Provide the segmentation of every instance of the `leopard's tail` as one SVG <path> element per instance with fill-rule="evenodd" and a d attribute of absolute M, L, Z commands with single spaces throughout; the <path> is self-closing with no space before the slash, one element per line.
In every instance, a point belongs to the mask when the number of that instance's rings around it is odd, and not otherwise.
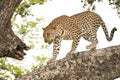
<path fill-rule="evenodd" d="M 104 22 L 105 21 L 101 21 L 101 25 L 105 34 L 107 40 L 110 41 L 112 40 L 114 35 L 115 31 L 117 31 L 117 28 L 115 26 L 111 31 L 110 36 L 109 36 L 107 28 Z"/>

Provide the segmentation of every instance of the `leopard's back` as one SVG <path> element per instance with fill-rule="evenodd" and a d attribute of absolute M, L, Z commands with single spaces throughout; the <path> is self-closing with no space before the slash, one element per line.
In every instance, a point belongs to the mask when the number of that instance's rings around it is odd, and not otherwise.
<path fill-rule="evenodd" d="M 86 33 L 96 35 L 97 33 L 98 28 L 101 26 L 102 27 L 105 34 L 107 40 L 110 41 L 112 40 L 114 33 L 117 29 L 115 27 L 111 30 L 111 34 L 109 36 L 107 28 L 104 22 L 100 16 L 101 15 L 99 15 L 96 13 L 89 11 L 86 11 L 79 13 L 72 16 L 71 17 L 72 21 L 73 19 L 74 24 L 78 26 L 82 34 L 81 35 L 83 34 L 84 37 L 84 34 L 88 34 Z"/>
<path fill-rule="evenodd" d="M 102 21 L 101 17 L 97 14 L 93 12 L 89 11 L 84 11 L 86 12 L 79 13 L 72 16 L 71 17 L 72 21 L 73 19 L 74 24 L 75 24 L 81 29 L 82 33 L 88 32 L 89 30 L 94 29 L 98 29 L 98 28 L 100 25 Z"/>

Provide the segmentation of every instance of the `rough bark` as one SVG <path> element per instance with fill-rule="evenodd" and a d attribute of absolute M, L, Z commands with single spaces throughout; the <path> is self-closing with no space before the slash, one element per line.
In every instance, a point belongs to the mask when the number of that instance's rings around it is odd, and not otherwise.
<path fill-rule="evenodd" d="M 23 51 L 25 49 L 26 51 L 27 47 L 17 36 L 16 36 L 12 30 L 11 20 L 11 16 L 12 18 L 14 11 L 15 13 L 15 10 L 19 5 L 22 0 L 0 0 L 0 33 L 1 31 L 0 38 L 0 57 L 6 57 L 4 56 L 15 58 L 20 60 L 23 59 L 23 58 L 25 54 Z"/>
<path fill-rule="evenodd" d="M 0 80 L 7 80 L 2 77 L 0 77 Z"/>
<path fill-rule="evenodd" d="M 35 70 L 30 73 L 20 77 L 14 80 L 112 80 L 118 77 L 120 77 L 120 45 L 117 46 L 114 46 L 106 48 L 93 51 L 87 51 L 79 52 L 64 58 L 48 64 L 41 68 L 42 69 Z"/>

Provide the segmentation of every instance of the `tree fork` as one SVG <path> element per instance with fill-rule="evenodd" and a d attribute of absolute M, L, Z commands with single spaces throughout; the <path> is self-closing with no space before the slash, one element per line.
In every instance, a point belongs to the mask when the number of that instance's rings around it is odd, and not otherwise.
<path fill-rule="evenodd" d="M 25 54 L 23 50 L 27 50 L 27 47 L 24 42 L 23 42 L 19 39 L 20 38 L 16 36 L 12 30 L 11 19 L 11 18 L 13 15 L 15 11 L 15 10 L 20 4 L 22 0 L 0 0 L 0 29 L 1 27 L 0 32 L 1 32 L 0 37 L 0 57 L 5 57 L 5 56 L 14 58 L 19 60 L 23 59 L 23 58 Z"/>
<path fill-rule="evenodd" d="M 46 65 L 40 69 L 38 69 L 30 73 L 20 77 L 14 80 L 112 80 L 116 78 L 120 77 L 120 45 L 117 46 L 114 46 L 102 49 L 100 49 L 93 51 L 87 51 L 79 52 L 64 58 L 60 60 L 58 60 L 52 63 L 50 63 L 47 65 Z"/>

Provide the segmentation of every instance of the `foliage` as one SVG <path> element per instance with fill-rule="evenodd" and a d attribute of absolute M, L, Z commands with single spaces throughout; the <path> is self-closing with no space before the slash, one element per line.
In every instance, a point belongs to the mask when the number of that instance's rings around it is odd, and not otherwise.
<path fill-rule="evenodd" d="M 31 67 L 34 69 L 32 70 L 37 69 L 41 68 L 44 64 L 45 62 L 48 58 L 47 58 L 43 56 L 42 57 L 40 56 L 34 56 L 34 57 L 36 61 L 37 63 L 38 61 L 38 65 L 36 66 Z"/>
<path fill-rule="evenodd" d="M 15 66 L 16 65 L 10 64 L 10 63 L 7 63 L 7 58 L 0 58 L 0 77 L 3 77 L 8 79 L 9 78 L 10 80 L 12 80 L 12 76 L 14 76 L 14 77 L 18 77 L 28 72 L 26 69 L 23 68 L 21 66 Z M 9 74 L 7 74 L 8 72 Z M 21 65 L 23 65 L 21 64 Z M 19 63 L 18 63 L 19 64 Z M 9 72 L 8 71 L 9 71 Z"/>
<path fill-rule="evenodd" d="M 45 45 L 44 43 L 42 46 L 41 44 L 41 49 L 48 49 L 49 47 L 49 45 L 47 44 Z"/>
<path fill-rule="evenodd" d="M 83 8 L 89 7 L 88 8 L 88 10 L 95 10 L 96 8 L 94 3 L 97 1 L 98 2 L 102 2 L 102 0 L 81 0 L 81 3 L 83 3 Z"/>
<path fill-rule="evenodd" d="M 83 3 L 83 8 L 89 7 L 86 9 L 91 10 L 95 10 L 96 9 L 96 5 L 93 3 L 98 2 L 103 2 L 105 0 L 81 0 L 81 3 Z M 113 6 L 113 8 L 117 10 L 118 15 L 120 16 L 120 0 L 107 0 L 109 1 L 109 5 Z"/>
<path fill-rule="evenodd" d="M 120 18 L 120 0 L 109 0 L 109 4 L 113 6 L 114 9 L 117 9 L 117 12 Z"/>
<path fill-rule="evenodd" d="M 35 29 L 36 32 L 39 32 L 40 29 L 38 29 L 37 25 L 45 20 L 42 18 L 35 18 L 33 17 L 34 15 L 30 13 L 30 9 L 29 8 L 33 6 L 31 5 L 34 5 L 39 4 L 39 5 L 43 4 L 48 0 L 23 0 L 22 2 L 16 10 L 16 13 L 15 11 L 14 15 L 12 19 L 12 23 L 14 31 L 16 34 L 17 35 L 23 40 L 23 41 L 28 40 L 27 42 L 30 49 L 33 48 L 34 48 L 34 43 L 33 39 L 38 39 L 38 34 L 37 33 L 35 34 L 33 30 Z M 21 19 L 21 24 L 17 22 L 20 22 L 16 20 L 18 19 L 15 18 L 20 17 Z M 29 18 L 30 17 L 32 18 Z"/>
<path fill-rule="evenodd" d="M 16 16 L 18 14 L 22 16 L 20 17 L 24 17 L 31 14 L 30 13 L 30 12 L 28 8 L 31 6 L 28 2 L 24 1 L 26 2 L 21 3 L 21 4 L 16 10 Z"/>
<path fill-rule="evenodd" d="M 17 35 L 24 41 L 25 41 L 27 40 L 28 46 L 31 48 L 29 49 L 34 48 L 34 42 L 35 40 L 33 39 L 38 39 L 38 33 L 36 32 L 39 32 L 39 27 L 36 26 L 43 21 L 45 20 L 43 18 L 29 19 L 25 19 L 27 18 L 23 19 L 21 24 L 17 23 L 17 20 L 15 23 L 15 21 L 12 23 L 13 27 L 13 29 L 16 34 Z"/>
<path fill-rule="evenodd" d="M 16 60 L 13 59 L 9 60 L 13 63 L 8 62 L 7 58 L 0 58 L 0 77 L 3 77 L 7 79 L 8 80 L 13 80 L 13 79 L 21 76 L 28 73 L 32 70 L 33 70 L 40 68 L 44 65 L 45 61 L 47 58 L 43 56 L 43 57 L 38 56 L 34 56 L 35 59 L 38 64 L 36 65 L 32 65 L 31 70 L 27 69 L 25 69 L 22 65 L 24 64 L 17 62 L 18 63 L 13 62 Z"/>
<path fill-rule="evenodd" d="M 32 15 L 30 12 L 29 7 L 33 6 L 32 5 L 38 4 L 42 5 L 40 4 L 45 4 L 43 3 L 48 1 L 46 0 L 23 0 L 19 7 L 16 9 L 16 11 L 15 15 L 19 15 L 18 14 L 22 17 L 29 16 L 27 15 Z"/>

